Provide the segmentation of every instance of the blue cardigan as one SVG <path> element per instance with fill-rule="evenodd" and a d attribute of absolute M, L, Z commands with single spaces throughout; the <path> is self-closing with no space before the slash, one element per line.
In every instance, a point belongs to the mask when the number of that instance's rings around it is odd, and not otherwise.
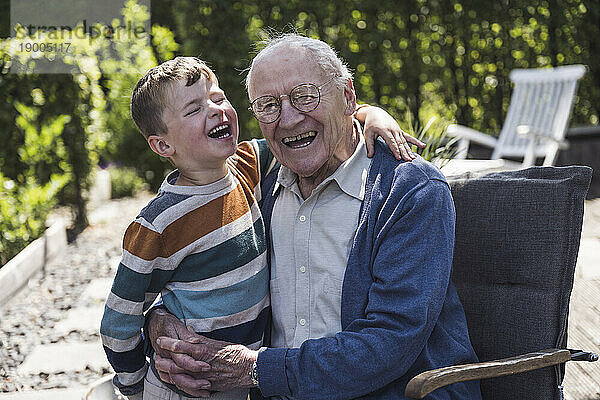
<path fill-rule="evenodd" d="M 447 182 L 439 170 L 421 158 L 400 164 L 383 144 L 377 142 L 375 155 L 368 172 L 365 194 L 357 230 L 350 253 L 343 284 L 341 307 L 342 330 L 333 337 L 306 340 L 299 348 L 270 348 L 259 353 L 257 367 L 260 389 L 263 396 L 288 396 L 299 399 L 350 399 L 359 397 L 373 399 L 405 399 L 404 392 L 407 382 L 420 372 L 445 366 L 478 361 L 469 339 L 464 311 L 450 278 L 453 252 L 455 215 L 453 202 Z M 452 384 L 432 392 L 426 399 L 480 399 L 479 381 Z M 273 193 L 276 172 L 264 179 L 262 209 L 268 238 L 273 207 L 278 192 Z"/>

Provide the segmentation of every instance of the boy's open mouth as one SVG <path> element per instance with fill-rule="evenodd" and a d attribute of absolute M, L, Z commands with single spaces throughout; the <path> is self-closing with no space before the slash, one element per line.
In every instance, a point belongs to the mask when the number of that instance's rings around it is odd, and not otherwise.
<path fill-rule="evenodd" d="M 305 147 L 311 144 L 314 139 L 318 136 L 316 131 L 310 131 L 294 136 L 286 137 L 282 139 L 282 143 L 289 147 L 296 149 Z"/>
<path fill-rule="evenodd" d="M 221 124 L 214 128 L 209 131 L 208 135 L 210 138 L 219 139 L 227 138 L 231 136 L 230 128 L 228 124 Z"/>

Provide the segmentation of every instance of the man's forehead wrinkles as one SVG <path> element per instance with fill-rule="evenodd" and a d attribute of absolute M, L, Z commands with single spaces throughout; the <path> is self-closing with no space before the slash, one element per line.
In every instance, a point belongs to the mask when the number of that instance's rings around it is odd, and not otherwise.
<path fill-rule="evenodd" d="M 296 87 L 303 84 L 318 84 L 321 80 L 317 71 L 312 72 L 307 68 L 308 73 L 298 74 L 298 71 L 289 71 L 283 67 L 269 70 L 266 66 L 260 73 L 255 75 L 251 87 L 251 91 L 256 93 L 255 97 L 259 97 L 265 95 L 277 95 L 287 94 Z"/>

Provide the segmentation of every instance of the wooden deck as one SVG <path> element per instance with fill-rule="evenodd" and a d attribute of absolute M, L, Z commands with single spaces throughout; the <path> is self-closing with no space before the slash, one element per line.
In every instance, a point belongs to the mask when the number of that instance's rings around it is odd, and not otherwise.
<path fill-rule="evenodd" d="M 582 237 L 591 243 L 591 247 L 585 246 L 580 249 L 578 269 L 576 273 L 570 306 L 568 338 L 568 348 L 594 352 L 600 355 L 600 273 L 600 254 L 597 250 L 600 246 L 600 198 L 586 201 Z M 592 363 L 586 362 L 571 362 L 567 363 L 565 380 L 563 384 L 565 388 L 565 400 L 600 400 L 600 361 Z"/>
<path fill-rule="evenodd" d="M 600 354 L 600 280 L 587 280 L 576 277 L 571 298 L 568 337 L 568 347 L 574 349 L 580 349 Z M 592 363 L 586 362 L 571 362 L 567 363 L 565 380 L 563 384 L 565 388 L 565 400 L 600 400 L 600 361 Z"/>

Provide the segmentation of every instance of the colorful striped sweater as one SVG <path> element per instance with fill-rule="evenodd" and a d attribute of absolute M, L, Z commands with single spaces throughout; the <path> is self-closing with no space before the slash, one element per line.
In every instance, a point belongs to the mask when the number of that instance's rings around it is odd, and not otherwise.
<path fill-rule="evenodd" d="M 144 355 L 141 329 L 144 324 L 144 313 L 152 304 L 160 293 L 164 304 L 169 311 L 197 332 L 211 338 L 244 344 L 257 350 L 261 345 L 268 316 L 270 312 L 268 291 L 269 277 L 266 262 L 265 230 L 260 210 L 257 203 L 261 197 L 259 181 L 273 159 L 264 139 L 240 143 L 236 154 L 227 161 L 229 168 L 227 176 L 212 184 L 201 186 L 185 186 L 173 185 L 178 173 L 174 171 L 166 178 L 157 195 L 140 213 L 127 229 L 123 241 L 123 255 L 107 300 L 100 330 L 103 345 L 109 361 L 116 373 L 114 383 L 126 396 L 141 392 L 148 364 Z"/>

